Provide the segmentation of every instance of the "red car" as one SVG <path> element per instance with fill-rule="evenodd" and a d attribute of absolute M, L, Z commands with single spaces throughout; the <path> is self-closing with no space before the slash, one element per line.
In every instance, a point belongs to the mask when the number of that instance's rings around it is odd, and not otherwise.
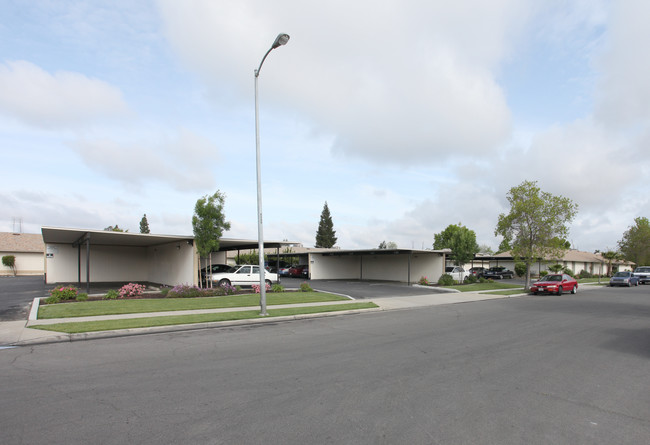
<path fill-rule="evenodd" d="M 305 276 L 306 275 L 307 265 L 296 265 L 298 266 L 294 266 L 289 269 L 289 276 L 294 277 L 300 278 Z"/>
<path fill-rule="evenodd" d="M 578 285 L 577 281 L 569 275 L 565 274 L 550 274 L 531 285 L 530 289 L 532 293 L 536 295 L 541 292 L 554 293 L 561 296 L 563 292 L 570 292 L 573 294 L 577 293 Z"/>

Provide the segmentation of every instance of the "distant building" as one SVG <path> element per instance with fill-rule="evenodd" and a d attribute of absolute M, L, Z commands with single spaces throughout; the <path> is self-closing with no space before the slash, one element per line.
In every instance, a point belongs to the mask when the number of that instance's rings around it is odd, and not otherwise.
<path fill-rule="evenodd" d="M 43 275 L 44 271 L 44 261 L 45 245 L 41 234 L 28 234 L 22 233 L 0 232 L 0 257 L 11 255 L 15 256 L 15 263 L 17 274 L 22 276 L 29 275 Z M 0 261 L 0 276 L 13 276 L 13 272 L 11 268 L 3 265 Z"/>

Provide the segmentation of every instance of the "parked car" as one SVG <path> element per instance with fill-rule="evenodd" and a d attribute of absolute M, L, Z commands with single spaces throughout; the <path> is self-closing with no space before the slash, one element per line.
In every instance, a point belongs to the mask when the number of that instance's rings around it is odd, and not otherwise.
<path fill-rule="evenodd" d="M 467 275 L 463 267 L 459 266 L 447 266 L 445 269 L 445 273 L 449 275 L 451 275 L 454 280 L 462 283 L 466 275 Z"/>
<path fill-rule="evenodd" d="M 259 265 L 239 265 L 231 268 L 226 272 L 217 273 L 212 275 L 213 282 L 218 284 L 219 286 L 226 285 L 252 286 L 254 284 L 259 284 L 260 280 Z M 265 271 L 265 282 L 270 285 L 275 282 L 279 284 L 279 279 L 276 273 Z"/>
<path fill-rule="evenodd" d="M 639 280 L 632 272 L 626 271 L 618 272 L 611 277 L 609 284 L 609 286 L 625 286 L 629 287 L 634 286 L 638 286 Z"/>
<path fill-rule="evenodd" d="M 496 266 L 488 269 L 483 272 L 483 278 L 500 279 L 508 278 L 510 279 L 514 278 L 514 272 L 502 266 Z"/>
<path fill-rule="evenodd" d="M 289 276 L 289 273 L 290 267 L 281 267 L 278 271 L 278 275 L 281 276 Z"/>
<path fill-rule="evenodd" d="M 634 270 L 633 275 L 638 278 L 638 283 L 641 284 L 645 284 L 649 282 L 650 280 L 650 267 L 646 266 L 642 266 L 638 267 Z"/>
<path fill-rule="evenodd" d="M 289 276 L 297 278 L 301 278 L 305 276 L 308 272 L 308 265 L 297 265 L 292 267 L 291 267 L 289 271 Z M 307 271 L 307 272 L 303 273 L 306 269 Z"/>
<path fill-rule="evenodd" d="M 578 284 L 577 280 L 567 274 L 550 274 L 531 284 L 530 291 L 536 295 L 539 293 L 555 293 L 561 296 L 563 292 L 571 292 L 572 294 L 576 294 L 578 289 Z"/>
<path fill-rule="evenodd" d="M 482 277 L 484 272 L 487 269 L 483 267 L 471 267 L 468 272 L 469 274 L 478 278 Z"/>
<path fill-rule="evenodd" d="M 213 265 L 201 269 L 201 277 L 204 282 L 206 279 L 207 271 L 210 270 L 209 274 L 213 274 L 227 271 L 233 266 L 230 266 L 226 264 L 213 264 Z"/>

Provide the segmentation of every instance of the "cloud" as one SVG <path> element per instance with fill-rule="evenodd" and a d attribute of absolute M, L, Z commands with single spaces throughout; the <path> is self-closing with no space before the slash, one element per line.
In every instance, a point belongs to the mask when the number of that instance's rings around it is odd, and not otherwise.
<path fill-rule="evenodd" d="M 213 174 L 212 165 L 218 161 L 218 151 L 209 140 L 186 129 L 182 129 L 174 136 L 157 142 L 124 143 L 111 139 L 77 139 L 69 144 L 88 166 L 106 176 L 129 186 L 139 187 L 146 182 L 156 181 L 164 183 L 178 191 L 202 191 L 213 188 L 215 182 Z"/>
<path fill-rule="evenodd" d="M 33 126 L 49 129 L 63 127 L 77 127 L 87 125 L 108 118 L 124 117 L 129 111 L 119 89 L 103 81 L 91 78 L 79 73 L 61 71 L 51 74 L 30 62 L 21 60 L 9 61 L 0 65 L 0 112 Z"/>
<path fill-rule="evenodd" d="M 293 35 L 287 46 L 276 50 L 266 61 L 260 79 L 264 107 L 289 106 L 298 118 L 313 124 L 315 131 L 335 136 L 335 151 L 379 163 L 419 164 L 464 155 L 480 155 L 497 149 L 510 135 L 511 118 L 503 89 L 496 80 L 499 65 L 528 18 L 529 10 L 526 2 L 504 0 L 483 5 L 472 2 L 437 3 L 412 1 L 364 2 L 329 2 L 317 4 L 286 0 L 272 3 L 250 0 L 224 4 L 197 0 L 189 5 L 171 1 L 159 2 L 167 36 L 181 59 L 202 78 L 225 104 L 235 96 L 250 95 L 252 73 L 279 30 Z"/>

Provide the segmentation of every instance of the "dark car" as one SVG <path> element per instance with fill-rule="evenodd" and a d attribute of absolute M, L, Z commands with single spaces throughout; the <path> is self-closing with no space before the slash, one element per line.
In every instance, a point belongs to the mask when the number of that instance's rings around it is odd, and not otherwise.
<path fill-rule="evenodd" d="M 297 266 L 292 266 L 289 270 L 289 276 L 293 277 L 300 278 L 304 277 L 303 271 L 307 271 L 308 270 L 307 265 L 295 265 Z M 305 274 L 308 272 L 304 272 Z"/>
<path fill-rule="evenodd" d="M 530 291 L 536 295 L 539 293 L 547 293 L 560 295 L 564 292 L 570 292 L 573 294 L 577 293 L 578 287 L 578 283 L 574 278 L 567 274 L 551 274 L 531 284 Z"/>
<path fill-rule="evenodd" d="M 610 278 L 609 286 L 625 286 L 629 287 L 634 286 L 638 286 L 639 282 L 639 278 L 631 272 L 627 271 L 616 272 L 616 274 Z"/>
<path fill-rule="evenodd" d="M 473 267 L 468 270 L 469 274 L 478 278 L 482 277 L 486 268 L 482 267 Z"/>
<path fill-rule="evenodd" d="M 483 272 L 483 277 L 487 279 L 491 278 L 492 279 L 502 279 L 507 278 L 511 279 L 514 278 L 514 272 L 513 272 L 506 268 L 501 266 L 496 266 L 488 269 Z"/>

